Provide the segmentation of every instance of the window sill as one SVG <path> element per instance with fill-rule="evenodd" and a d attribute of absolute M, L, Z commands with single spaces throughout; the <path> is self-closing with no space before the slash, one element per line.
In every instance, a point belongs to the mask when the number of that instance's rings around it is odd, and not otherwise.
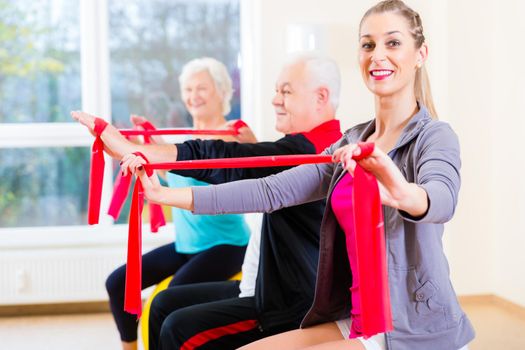
<path fill-rule="evenodd" d="M 47 227 L 5 228 L 0 229 L 0 250 L 40 250 L 52 248 L 97 247 L 102 246 L 120 246 L 127 245 L 128 225 L 122 224 L 120 225 L 75 226 Z M 150 233 L 149 224 L 143 225 L 143 246 L 155 246 L 173 241 L 173 226 L 170 222 L 167 226 L 160 228 L 158 233 Z"/>

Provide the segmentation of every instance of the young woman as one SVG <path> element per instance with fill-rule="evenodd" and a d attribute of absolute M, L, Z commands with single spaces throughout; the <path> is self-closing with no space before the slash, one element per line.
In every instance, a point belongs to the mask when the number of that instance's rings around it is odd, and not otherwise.
<path fill-rule="evenodd" d="M 433 105 L 424 64 L 428 55 L 420 16 L 399 0 L 386 0 L 367 10 L 360 24 L 359 41 L 359 63 L 364 82 L 375 97 L 375 119 L 347 130 L 342 139 L 324 152 L 332 155 L 337 164 L 299 166 L 271 177 L 203 188 L 169 189 L 161 187 L 154 177 L 148 179 L 141 167 L 143 159 L 131 155 L 124 158 L 123 169 L 136 171 L 142 180 L 149 200 L 203 213 L 269 211 L 327 197 L 328 203 L 321 231 L 319 267 L 313 306 L 303 320 L 301 329 L 262 339 L 243 348 L 251 350 L 276 348 L 283 349 L 425 349 L 430 350 L 461 349 L 474 338 L 474 331 L 467 317 L 461 309 L 450 281 L 448 264 L 442 246 L 443 225 L 453 217 L 460 185 L 460 157 L 457 137 L 448 124 L 438 121 Z M 385 236 L 387 243 L 388 278 L 392 305 L 393 330 L 365 339 L 361 331 L 362 321 L 359 279 L 367 276 L 358 276 L 351 242 L 345 251 L 345 238 L 350 243 L 354 234 L 348 213 L 352 202 L 347 197 L 356 163 L 373 174 L 378 181 L 383 207 Z M 362 150 L 355 144 L 362 141 L 375 142 L 374 151 L 362 160 L 355 160 Z"/>
<path fill-rule="evenodd" d="M 146 288 L 157 283 L 170 276 L 174 276 L 168 287 L 192 283 L 227 280 L 240 271 L 249 237 L 249 229 L 243 217 L 239 215 L 205 216 L 195 216 L 191 213 L 174 208 L 172 212 L 174 226 L 176 231 L 176 241 L 152 250 L 144 255 L 142 261 L 143 276 L 142 287 Z M 198 130 L 210 130 L 227 128 L 229 124 L 224 117 L 230 112 L 230 102 L 233 92 L 231 79 L 224 65 L 213 58 L 200 58 L 188 62 L 183 68 L 179 79 L 182 99 L 193 120 L 194 128 Z M 124 265 L 115 270 L 107 279 L 106 286 L 109 295 L 111 309 L 125 350 L 137 348 L 137 327 L 136 316 L 124 312 L 124 297 L 126 266 Z M 166 177 L 170 187 L 203 186 L 208 185 L 203 182 L 167 172 Z M 147 120 L 143 117 L 132 116 L 131 121 L 138 125 Z M 248 142 L 256 142 L 251 132 L 242 134 Z M 226 141 L 238 141 L 232 136 L 226 135 L 219 139 Z M 163 144 L 162 138 L 156 138 L 157 143 Z M 203 135 L 199 138 L 217 138 Z"/>

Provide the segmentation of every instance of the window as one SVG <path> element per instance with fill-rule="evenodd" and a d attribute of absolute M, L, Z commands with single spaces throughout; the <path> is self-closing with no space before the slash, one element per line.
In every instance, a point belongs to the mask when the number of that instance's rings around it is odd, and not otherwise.
<path fill-rule="evenodd" d="M 178 76 L 184 63 L 195 57 L 212 56 L 225 63 L 233 79 L 235 93 L 229 118 L 240 118 L 240 0 L 111 0 L 72 0 L 12 1 L 0 0 L 0 140 L 0 228 L 86 225 L 89 158 L 89 147 L 93 140 L 85 130 L 70 119 L 69 111 L 80 109 L 109 118 L 119 127 L 129 127 L 129 113 L 146 115 L 161 127 L 178 127 L 191 125 L 180 99 Z M 102 210 L 108 207 L 111 191 L 111 181 L 105 181 Z M 107 165 L 106 179 L 111 179 L 112 167 Z M 111 224 L 104 217 L 101 224 Z"/>
<path fill-rule="evenodd" d="M 109 34 L 111 85 L 111 100 L 113 120 L 118 125 L 129 125 L 128 117 L 131 113 L 145 115 L 153 119 L 157 125 L 165 127 L 186 127 L 191 125 L 191 118 L 187 113 L 181 101 L 178 79 L 182 66 L 191 59 L 206 56 L 211 56 L 223 62 L 229 69 L 233 82 L 235 91 L 230 118 L 240 118 L 240 77 L 238 64 L 240 53 L 239 1 L 225 0 L 208 1 L 182 0 L 177 1 L 169 0 L 143 0 L 125 1 L 109 1 Z"/>
<path fill-rule="evenodd" d="M 0 1 L 0 102 L 0 123 L 4 127 L 0 133 L 0 227 L 75 225 L 85 223 L 86 200 L 85 189 L 87 175 L 83 170 L 89 162 L 87 148 L 50 146 L 45 140 L 50 136 L 44 134 L 48 129 L 40 126 L 70 121 L 69 110 L 81 103 L 79 20 L 78 1 L 21 1 Z M 19 143 L 14 147 L 8 143 L 15 140 Z M 7 122 L 13 127 L 4 128 Z"/>
<path fill-rule="evenodd" d="M 75 225 L 85 224 L 85 218 L 87 199 L 87 178 L 85 169 L 89 169 L 89 156 L 87 148 L 75 147 L 44 147 L 32 148 L 4 148 L 0 154 L 0 194 L 0 214 L 3 227 Z"/>
<path fill-rule="evenodd" d="M 2 43 L 0 53 L 0 123 L 32 123 L 65 122 L 69 121 L 69 109 L 73 106 L 80 106 L 80 68 L 78 0 L 66 1 L 39 1 L 22 0 L 18 1 L 0 1 L 0 39 Z"/>

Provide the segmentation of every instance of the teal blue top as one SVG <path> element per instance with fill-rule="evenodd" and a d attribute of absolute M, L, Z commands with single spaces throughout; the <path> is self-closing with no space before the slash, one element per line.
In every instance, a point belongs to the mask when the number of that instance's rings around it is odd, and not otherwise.
<path fill-rule="evenodd" d="M 194 215 L 189 211 L 172 208 L 172 213 L 176 236 L 176 251 L 180 253 L 189 254 L 197 253 L 205 250 L 217 245 L 223 244 L 240 246 L 247 245 L 250 234 L 249 228 L 242 215 L 237 214 L 217 215 Z M 180 187 L 207 186 L 208 184 L 189 177 L 184 177 L 167 172 L 167 181 L 170 187 Z"/>

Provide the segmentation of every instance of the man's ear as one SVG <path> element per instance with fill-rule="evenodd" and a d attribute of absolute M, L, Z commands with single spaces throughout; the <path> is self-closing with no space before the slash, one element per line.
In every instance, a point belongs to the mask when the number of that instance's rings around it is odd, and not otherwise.
<path fill-rule="evenodd" d="M 329 89 L 323 86 L 322 86 L 318 88 L 316 92 L 317 93 L 316 98 L 317 96 L 317 102 L 321 105 L 325 105 L 329 103 L 330 97 L 330 93 Z"/>

